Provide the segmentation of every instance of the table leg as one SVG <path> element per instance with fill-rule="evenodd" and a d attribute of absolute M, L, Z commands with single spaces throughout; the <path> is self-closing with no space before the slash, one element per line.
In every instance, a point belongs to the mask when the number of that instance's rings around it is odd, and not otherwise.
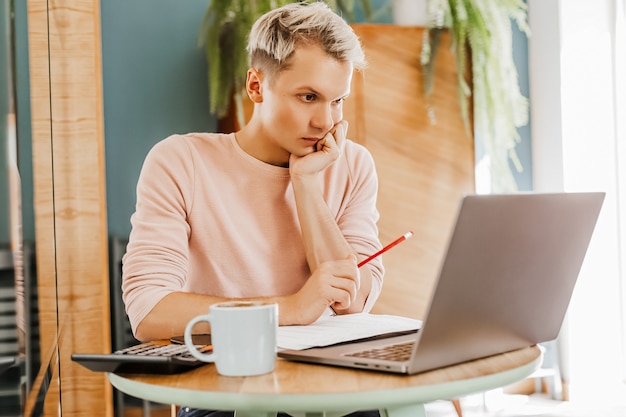
<path fill-rule="evenodd" d="M 425 409 L 424 404 L 414 404 L 412 405 L 408 405 L 389 408 L 380 411 L 382 417 L 426 417 L 426 413 Z"/>

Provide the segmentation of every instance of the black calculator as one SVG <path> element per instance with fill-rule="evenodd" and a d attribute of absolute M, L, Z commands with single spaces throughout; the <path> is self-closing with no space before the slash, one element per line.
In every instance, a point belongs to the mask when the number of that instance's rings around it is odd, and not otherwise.
<path fill-rule="evenodd" d="M 145 342 L 122 349 L 109 354 L 91 354 L 75 353 L 71 355 L 71 359 L 90 370 L 98 372 L 154 374 L 172 374 L 184 372 L 206 364 L 191 355 L 185 345 L 159 342 Z M 207 344 L 195 346 L 200 352 L 207 352 L 211 350 L 211 346 Z"/>

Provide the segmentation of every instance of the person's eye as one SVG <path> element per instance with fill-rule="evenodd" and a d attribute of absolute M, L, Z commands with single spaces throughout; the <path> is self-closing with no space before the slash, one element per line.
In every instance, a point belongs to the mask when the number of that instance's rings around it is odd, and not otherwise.
<path fill-rule="evenodd" d="M 311 102 L 315 101 L 317 97 L 315 94 L 311 93 L 307 93 L 305 94 L 301 94 L 300 97 L 304 102 Z"/>

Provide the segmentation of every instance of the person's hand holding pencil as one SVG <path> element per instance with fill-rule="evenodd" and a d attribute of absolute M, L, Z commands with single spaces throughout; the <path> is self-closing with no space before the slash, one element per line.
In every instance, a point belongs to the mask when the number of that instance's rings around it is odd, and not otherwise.
<path fill-rule="evenodd" d="M 413 231 L 409 231 L 378 251 L 364 259 L 357 264 L 357 267 L 360 268 L 368 263 L 372 260 L 386 252 L 395 246 L 409 238 L 413 235 Z M 337 313 L 334 307 L 331 304 L 330 308 L 336 316 Z"/>
<path fill-rule="evenodd" d="M 324 309 L 329 308 L 335 314 L 344 314 L 348 311 L 350 304 L 354 299 L 359 283 L 359 274 L 354 269 L 355 258 L 352 254 L 349 258 L 324 262 L 314 271 L 311 277 L 297 293 L 293 295 L 289 305 L 298 307 L 293 308 L 299 312 L 297 319 L 292 324 L 309 324 L 316 320 Z M 413 235 L 411 230 L 378 251 L 359 262 L 357 268 L 361 267 Z"/>

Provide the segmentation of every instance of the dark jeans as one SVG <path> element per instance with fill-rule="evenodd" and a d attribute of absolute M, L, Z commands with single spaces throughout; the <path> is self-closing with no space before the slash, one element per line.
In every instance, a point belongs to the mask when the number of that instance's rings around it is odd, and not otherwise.
<path fill-rule="evenodd" d="M 234 417 L 234 411 L 220 411 L 204 410 L 194 409 L 186 407 L 181 407 L 178 413 L 178 417 Z M 379 410 L 371 410 L 369 411 L 358 411 L 347 415 L 344 417 L 380 417 Z M 284 413 L 279 413 L 277 417 L 289 417 L 289 415 Z"/>

